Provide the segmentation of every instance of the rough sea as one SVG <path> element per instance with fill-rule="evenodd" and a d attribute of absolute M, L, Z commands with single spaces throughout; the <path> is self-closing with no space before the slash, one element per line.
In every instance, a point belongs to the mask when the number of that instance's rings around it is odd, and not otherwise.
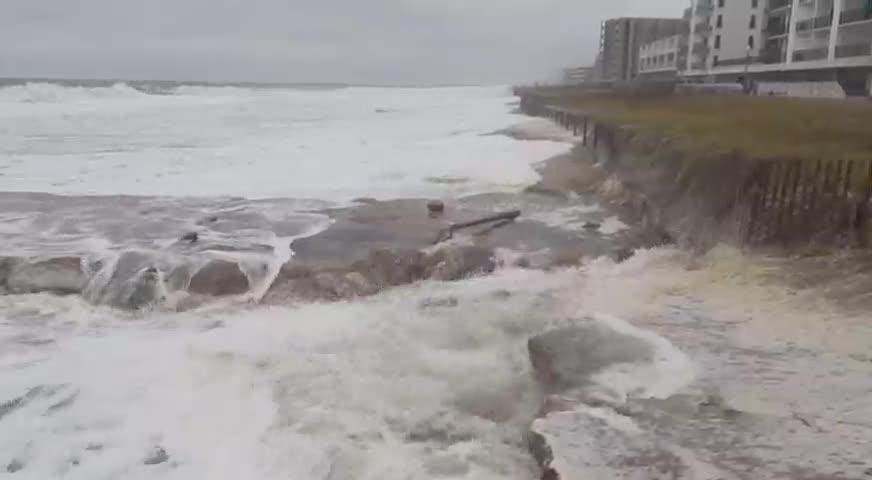
<path fill-rule="evenodd" d="M 424 281 L 360 300 L 267 307 L 258 303 L 281 265 L 293 257 L 290 241 L 315 234 L 330 226 L 323 209 L 351 205 L 355 199 L 455 198 L 488 193 L 517 193 L 537 181 L 536 165 L 571 148 L 571 139 L 551 125 L 519 115 L 508 87 L 420 88 L 265 88 L 206 86 L 78 85 L 30 82 L 0 87 L 0 256 L 84 255 L 104 263 L 129 250 L 144 251 L 170 262 L 181 253 L 165 253 L 186 232 L 200 229 L 204 248 L 189 255 L 213 255 L 251 266 L 252 292 L 184 312 L 162 309 L 126 313 L 77 295 L 25 294 L 0 296 L 0 477 L 28 479 L 236 479 L 363 480 L 408 479 L 531 480 L 541 475 L 527 448 L 527 433 L 544 400 L 531 371 L 526 344 L 531 336 L 584 319 L 645 340 L 657 354 L 647 362 L 600 372 L 593 380 L 616 397 L 655 400 L 691 390 L 724 399 L 733 409 L 754 415 L 753 425 L 652 434 L 658 447 L 673 448 L 694 470 L 674 478 L 770 478 L 736 470 L 745 457 L 782 466 L 814 464 L 823 471 L 872 457 L 872 442 L 870 362 L 849 360 L 872 350 L 869 322 L 835 313 L 829 306 L 765 280 L 773 264 L 724 246 L 691 263 L 686 254 L 672 247 L 642 251 L 625 263 L 593 258 L 582 267 L 542 271 L 505 267 L 488 276 L 451 283 Z M 603 460 L 601 433 L 576 429 L 571 418 L 553 435 L 572 446 L 562 464 L 581 478 L 662 478 L 613 475 L 633 467 Z M 536 214 L 532 220 L 576 232 L 596 204 Z M 595 413 L 608 426 L 622 432 L 654 431 L 630 419 Z M 493 133 L 512 126 L 542 133 L 551 140 L 519 140 Z M 422 302 L 447 296 L 458 300 L 451 308 L 421 308 Z M 735 441 L 695 453 L 692 448 L 717 437 Z M 204 218 L 221 218 L 213 227 L 201 229 Z"/>

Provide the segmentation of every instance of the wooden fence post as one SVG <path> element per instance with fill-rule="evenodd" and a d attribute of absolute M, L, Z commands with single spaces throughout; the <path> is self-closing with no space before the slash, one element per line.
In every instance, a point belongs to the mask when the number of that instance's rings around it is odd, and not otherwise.
<path fill-rule="evenodd" d="M 770 221 L 770 238 L 778 238 L 781 234 L 780 230 L 782 213 L 783 197 L 787 182 L 787 172 L 788 170 L 786 161 L 781 160 L 777 162 L 776 179 L 771 208 Z"/>
<path fill-rule="evenodd" d="M 797 192 L 802 172 L 802 162 L 797 160 L 791 163 L 791 170 L 793 174 L 792 185 L 790 185 L 790 190 L 788 194 L 786 211 L 787 219 L 785 227 L 785 240 L 790 240 L 791 233 L 794 229 L 795 223 L 794 212 L 794 208 L 797 202 L 796 199 Z"/>
<path fill-rule="evenodd" d="M 804 217 L 802 220 L 803 231 L 807 236 L 813 230 L 813 226 L 817 199 L 816 197 L 819 191 L 819 183 L 824 172 L 823 160 L 819 159 L 815 163 L 815 167 L 812 175 L 806 183 L 806 189 L 808 189 L 806 196 Z"/>
<path fill-rule="evenodd" d="M 756 233 L 759 228 L 759 219 L 761 212 L 765 212 L 765 202 L 769 178 L 771 175 L 771 163 L 766 162 L 756 165 L 755 170 L 752 176 L 750 191 L 751 197 L 751 202 L 747 229 L 745 233 L 745 243 L 753 245 L 757 237 Z"/>
<path fill-rule="evenodd" d="M 849 219 L 851 208 L 851 198 L 853 194 L 851 187 L 852 179 L 853 181 L 854 161 L 850 159 L 847 164 L 840 202 L 841 202 L 838 221 L 840 227 L 851 228 L 851 223 Z"/>
<path fill-rule="evenodd" d="M 872 160 L 868 160 L 867 175 L 864 181 L 863 189 L 863 193 L 861 197 L 861 202 L 858 206 L 856 214 L 855 227 L 858 233 L 858 241 L 861 247 L 868 247 L 867 226 L 869 216 L 870 204 L 872 200 Z"/>

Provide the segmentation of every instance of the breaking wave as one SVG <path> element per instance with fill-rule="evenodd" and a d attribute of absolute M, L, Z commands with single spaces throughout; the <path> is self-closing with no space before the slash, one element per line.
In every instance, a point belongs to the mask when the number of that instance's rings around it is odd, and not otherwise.
<path fill-rule="evenodd" d="M 31 82 L 21 85 L 16 85 L 0 88 L 0 103 L 60 103 L 86 101 L 97 99 L 122 99 L 143 97 L 147 94 L 125 83 L 120 82 L 110 86 L 91 87 L 75 86 L 67 86 L 50 83 L 36 82 Z"/>

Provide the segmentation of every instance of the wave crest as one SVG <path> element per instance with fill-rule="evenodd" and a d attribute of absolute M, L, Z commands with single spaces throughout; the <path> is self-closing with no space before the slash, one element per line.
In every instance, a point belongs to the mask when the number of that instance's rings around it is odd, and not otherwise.
<path fill-rule="evenodd" d="M 22 85 L 16 85 L 0 88 L 0 103 L 54 103 L 79 102 L 100 99 L 119 99 L 143 97 L 147 94 L 125 83 L 120 82 L 110 86 L 93 87 L 73 86 L 67 86 L 43 82 L 29 82 Z"/>

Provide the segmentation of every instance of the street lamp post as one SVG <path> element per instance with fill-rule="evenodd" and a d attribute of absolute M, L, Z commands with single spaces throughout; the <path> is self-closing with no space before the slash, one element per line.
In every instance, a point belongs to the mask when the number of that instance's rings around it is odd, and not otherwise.
<path fill-rule="evenodd" d="M 746 54 L 744 72 L 744 83 L 745 83 L 744 87 L 745 93 L 750 93 L 751 89 L 751 84 L 749 76 L 749 72 L 751 53 L 752 48 L 750 44 L 746 46 Z"/>

